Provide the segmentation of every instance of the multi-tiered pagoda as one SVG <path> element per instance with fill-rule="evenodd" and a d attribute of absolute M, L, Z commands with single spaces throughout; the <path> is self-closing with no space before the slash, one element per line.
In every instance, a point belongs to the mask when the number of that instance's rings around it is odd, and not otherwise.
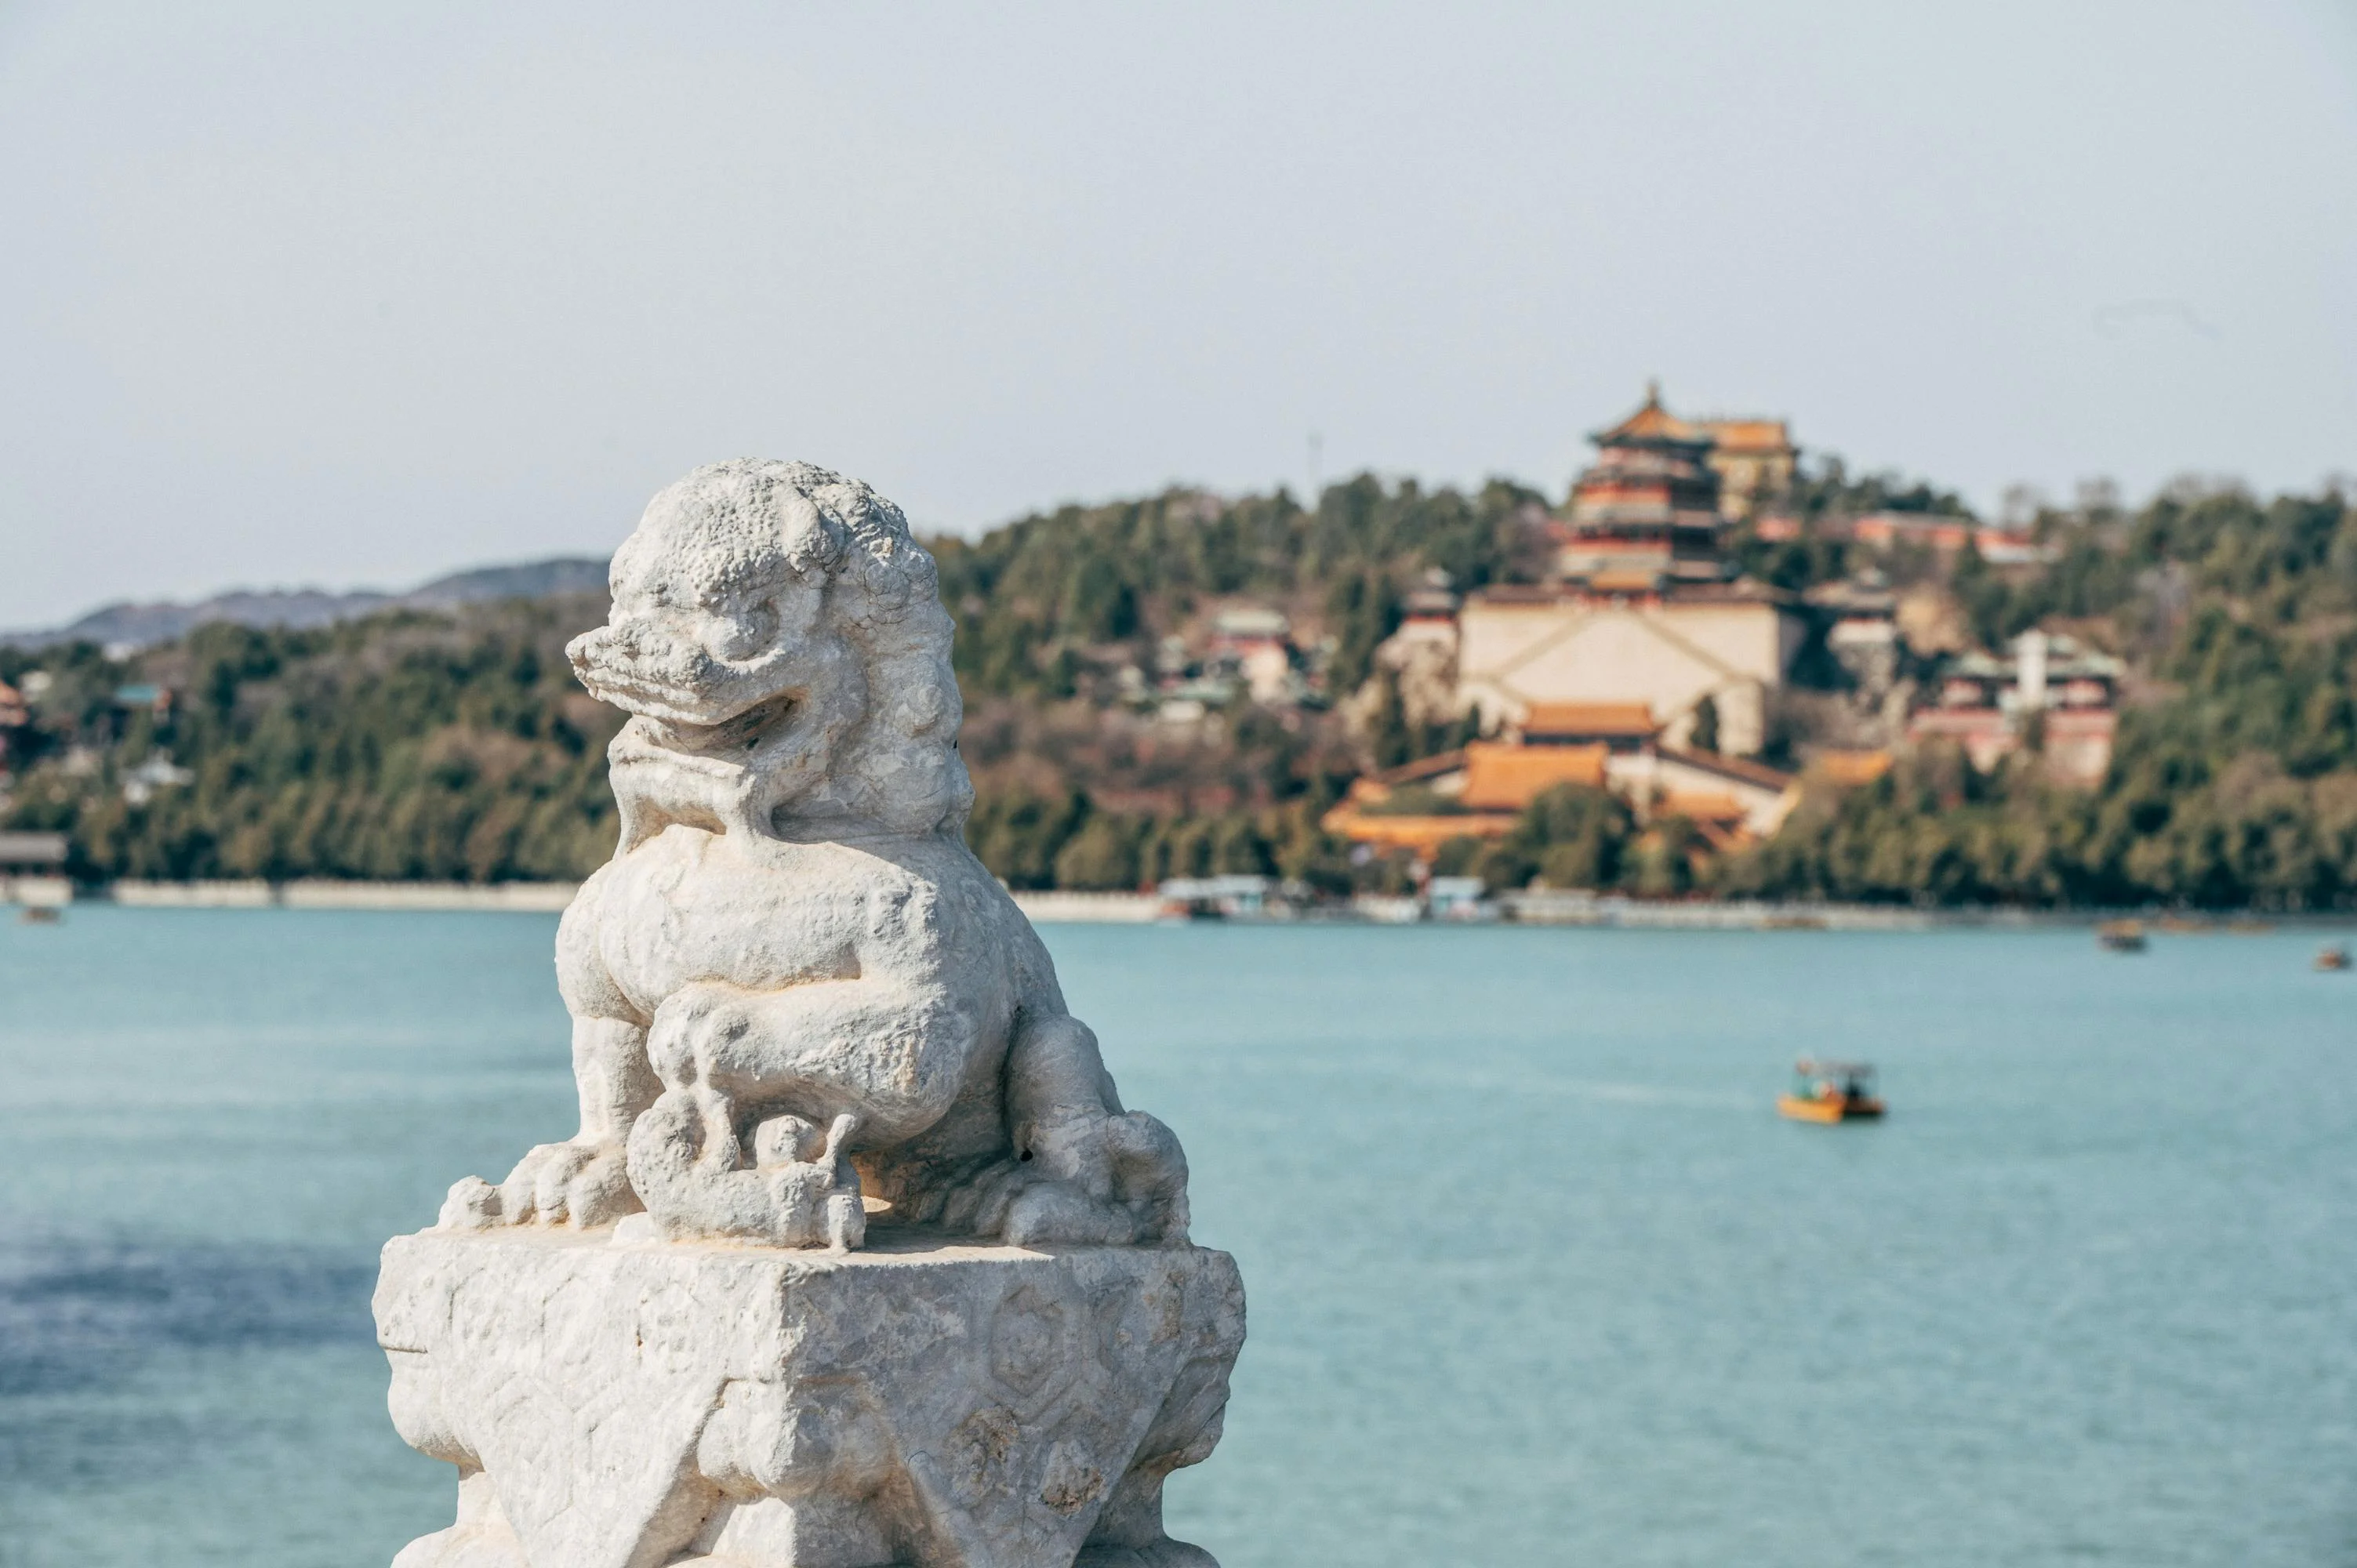
<path fill-rule="evenodd" d="M 1640 410 L 1616 426 L 1589 436 L 1598 449 L 1598 460 L 1579 476 L 1558 529 L 1557 575 L 1601 593 L 1654 592 L 1679 583 L 1722 582 L 1727 572 L 1720 552 L 1721 477 L 1709 461 L 1715 442 L 1711 431 L 1673 416 L 1663 406 L 1655 382 Z"/>

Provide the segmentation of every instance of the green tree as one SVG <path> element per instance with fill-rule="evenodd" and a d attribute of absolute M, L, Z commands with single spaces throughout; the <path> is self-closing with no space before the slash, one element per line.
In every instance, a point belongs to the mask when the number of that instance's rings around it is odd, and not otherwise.
<path fill-rule="evenodd" d="M 1089 811 L 1086 799 L 1076 791 L 1055 798 L 1023 792 L 979 800 L 967 825 L 967 841 L 985 867 L 1011 887 L 1024 891 L 1056 886 L 1055 869 L 1061 851 L 1079 831 Z"/>
<path fill-rule="evenodd" d="M 1135 889 L 1141 885 L 1140 865 L 1141 826 L 1134 820 L 1109 814 L 1092 814 L 1056 854 L 1053 868 L 1056 887 L 1095 891 Z"/>
<path fill-rule="evenodd" d="M 1706 694 L 1695 706 L 1689 741 L 1692 749 L 1701 752 L 1716 754 L 1719 748 L 1719 712 L 1714 697 Z"/>

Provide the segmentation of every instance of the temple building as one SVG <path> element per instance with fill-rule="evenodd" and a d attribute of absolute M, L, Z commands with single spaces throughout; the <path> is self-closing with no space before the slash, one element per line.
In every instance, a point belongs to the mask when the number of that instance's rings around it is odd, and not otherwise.
<path fill-rule="evenodd" d="M 1460 749 L 1362 777 L 1320 822 L 1326 831 L 1357 843 L 1412 853 L 1427 861 L 1451 839 L 1499 837 L 1510 832 L 1538 795 L 1559 785 L 1602 789 L 1622 797 L 1642 822 L 1676 815 L 1690 821 L 1715 850 L 1733 849 L 1771 836 L 1801 797 L 1795 777 L 1752 762 L 1665 745 L 1640 705 L 1598 704 L 1537 710 L 1513 735 L 1496 740 L 1469 742 Z"/>
<path fill-rule="evenodd" d="M 1558 574 L 1568 581 L 1649 574 L 1679 580 L 1707 581 L 1722 577 L 1718 534 L 1721 523 L 1749 517 L 1763 503 L 1783 496 L 1796 475 L 1798 455 L 1786 421 L 1754 417 L 1684 420 L 1667 412 L 1655 381 L 1640 409 L 1617 425 L 1591 435 L 1598 457 L 1577 478 L 1558 530 Z"/>
<path fill-rule="evenodd" d="M 1794 596 L 1735 575 L 1722 548 L 1728 480 L 1713 460 L 1724 431 L 1732 445 L 1744 504 L 1789 478 L 1792 449 L 1781 421 L 1685 422 L 1664 408 L 1656 385 L 1631 416 L 1592 436 L 1598 458 L 1577 478 L 1565 508 L 1549 524 L 1554 544 L 1550 582 L 1481 587 L 1450 610 L 1445 595 L 1419 606 L 1377 657 L 1396 676 L 1405 703 L 1413 682 L 1420 707 L 1478 714 L 1484 734 L 1512 734 L 1541 746 L 1563 744 L 1529 730 L 1535 715 L 1542 730 L 1554 714 L 1636 711 L 1673 750 L 1704 744 L 1731 758 L 1754 756 L 1768 744 L 1770 702 L 1805 638 L 1804 608 Z"/>
<path fill-rule="evenodd" d="M 1668 581 L 1720 581 L 1727 575 L 1719 547 L 1721 478 L 1707 461 L 1712 436 L 1667 413 L 1654 383 L 1641 409 L 1618 424 L 1589 436 L 1598 450 L 1596 461 L 1577 477 L 1557 529 L 1556 576 L 1607 590 L 1652 589 Z"/>
<path fill-rule="evenodd" d="M 2081 788 L 2098 787 L 2108 771 L 2117 724 L 2117 692 L 2126 670 L 2122 660 L 2084 648 L 2067 636 L 2033 629 L 2018 636 L 2004 657 L 1972 650 L 1948 662 L 1932 704 L 1911 714 L 1907 737 L 1915 745 L 1941 739 L 1961 745 L 1975 768 L 1990 771 L 2026 745 L 2036 745 L 2041 772 L 2059 782 Z"/>
<path fill-rule="evenodd" d="M 1619 592 L 1590 583 L 1487 588 L 1468 596 L 1458 615 L 1456 708 L 1479 712 L 1484 730 L 1520 729 L 1531 714 L 1553 705 L 1641 704 L 1675 746 L 1691 744 L 1705 728 L 1716 728 L 1716 748 L 1730 756 L 1750 756 L 1767 744 L 1769 693 L 1780 687 L 1803 639 L 1805 624 L 1791 596 L 1750 582 L 1713 582 Z M 1713 724 L 1702 723 L 1706 701 Z"/>

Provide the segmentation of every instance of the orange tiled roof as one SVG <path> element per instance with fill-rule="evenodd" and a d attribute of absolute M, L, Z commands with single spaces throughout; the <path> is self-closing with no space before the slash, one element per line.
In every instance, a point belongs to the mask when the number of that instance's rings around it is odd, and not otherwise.
<path fill-rule="evenodd" d="M 1649 593 L 1660 588 L 1662 574 L 1656 570 L 1617 568 L 1590 574 L 1586 580 L 1591 591 L 1602 593 Z M 1666 557 L 1669 550 L 1664 543 L 1657 552 Z"/>
<path fill-rule="evenodd" d="M 1781 420 L 1757 419 L 1714 419 L 1698 422 L 1701 429 L 1715 438 L 1716 446 L 1722 451 L 1774 453 L 1788 450 L 1791 446 L 1787 424 Z"/>
<path fill-rule="evenodd" d="M 1598 444 L 1603 445 L 1620 440 L 1664 439 L 1677 441 L 1699 442 L 1708 439 L 1696 427 L 1669 413 L 1661 403 L 1658 383 L 1649 383 L 1647 400 L 1641 407 L 1619 424 L 1592 437 Z"/>
<path fill-rule="evenodd" d="M 1361 799 L 1354 787 L 1353 794 L 1324 815 L 1320 824 L 1326 832 L 1355 842 L 1387 848 L 1404 848 L 1427 858 L 1443 843 L 1459 837 L 1496 837 L 1512 831 L 1519 819 L 1511 812 L 1471 812 L 1423 815 L 1390 815 L 1369 812 L 1361 808 L 1371 802 Z"/>
<path fill-rule="evenodd" d="M 1523 736 L 1651 736 L 1661 729 L 1645 703 L 1538 703 L 1531 704 L 1519 727 Z"/>
<path fill-rule="evenodd" d="M 1724 793 L 1692 791 L 1669 791 L 1659 800 L 1654 808 L 1656 816 L 1679 815 L 1700 823 L 1740 822 L 1748 817 L 1747 808 L 1734 797 Z"/>
<path fill-rule="evenodd" d="M 1451 839 L 1498 837 L 1513 831 L 1519 818 L 1508 813 L 1475 813 L 1459 815 L 1397 816 L 1367 815 L 1339 807 L 1320 820 L 1326 832 L 1351 841 L 1388 849 L 1405 849 L 1426 858 Z"/>
<path fill-rule="evenodd" d="M 2109 734 L 2115 730 L 2118 715 L 2114 710 L 2082 708 L 2049 708 L 2045 714 L 2046 730 L 2050 738 L 2067 732 L 2073 735 L 2099 733 Z"/>
<path fill-rule="evenodd" d="M 1820 753 L 1813 760 L 1814 769 L 1826 782 L 1839 786 L 1857 786 L 1874 782 L 1889 771 L 1893 759 L 1887 750 L 1875 749 L 1858 750 L 1830 749 Z"/>
<path fill-rule="evenodd" d="M 1520 811 L 1544 790 L 1561 783 L 1601 788 L 1605 784 L 1607 750 L 1603 745 L 1526 746 L 1492 742 L 1472 742 L 1465 747 L 1467 774 L 1458 800 L 1469 810 Z"/>

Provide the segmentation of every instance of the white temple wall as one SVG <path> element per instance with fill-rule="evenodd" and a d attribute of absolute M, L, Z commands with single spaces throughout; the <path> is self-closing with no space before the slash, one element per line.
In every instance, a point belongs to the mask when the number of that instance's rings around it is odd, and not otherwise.
<path fill-rule="evenodd" d="M 1765 741 L 1765 692 L 1780 683 L 1801 635 L 1798 622 L 1769 605 L 1669 604 L 1655 606 L 1599 606 L 1569 599 L 1548 605 L 1491 605 L 1476 599 L 1459 614 L 1458 701 L 1480 709 L 1485 726 L 1518 720 L 1533 703 L 1645 702 L 1676 744 L 1690 736 L 1692 710 L 1707 695 L 1719 709 L 1719 747 L 1732 755 L 1756 754 Z"/>

